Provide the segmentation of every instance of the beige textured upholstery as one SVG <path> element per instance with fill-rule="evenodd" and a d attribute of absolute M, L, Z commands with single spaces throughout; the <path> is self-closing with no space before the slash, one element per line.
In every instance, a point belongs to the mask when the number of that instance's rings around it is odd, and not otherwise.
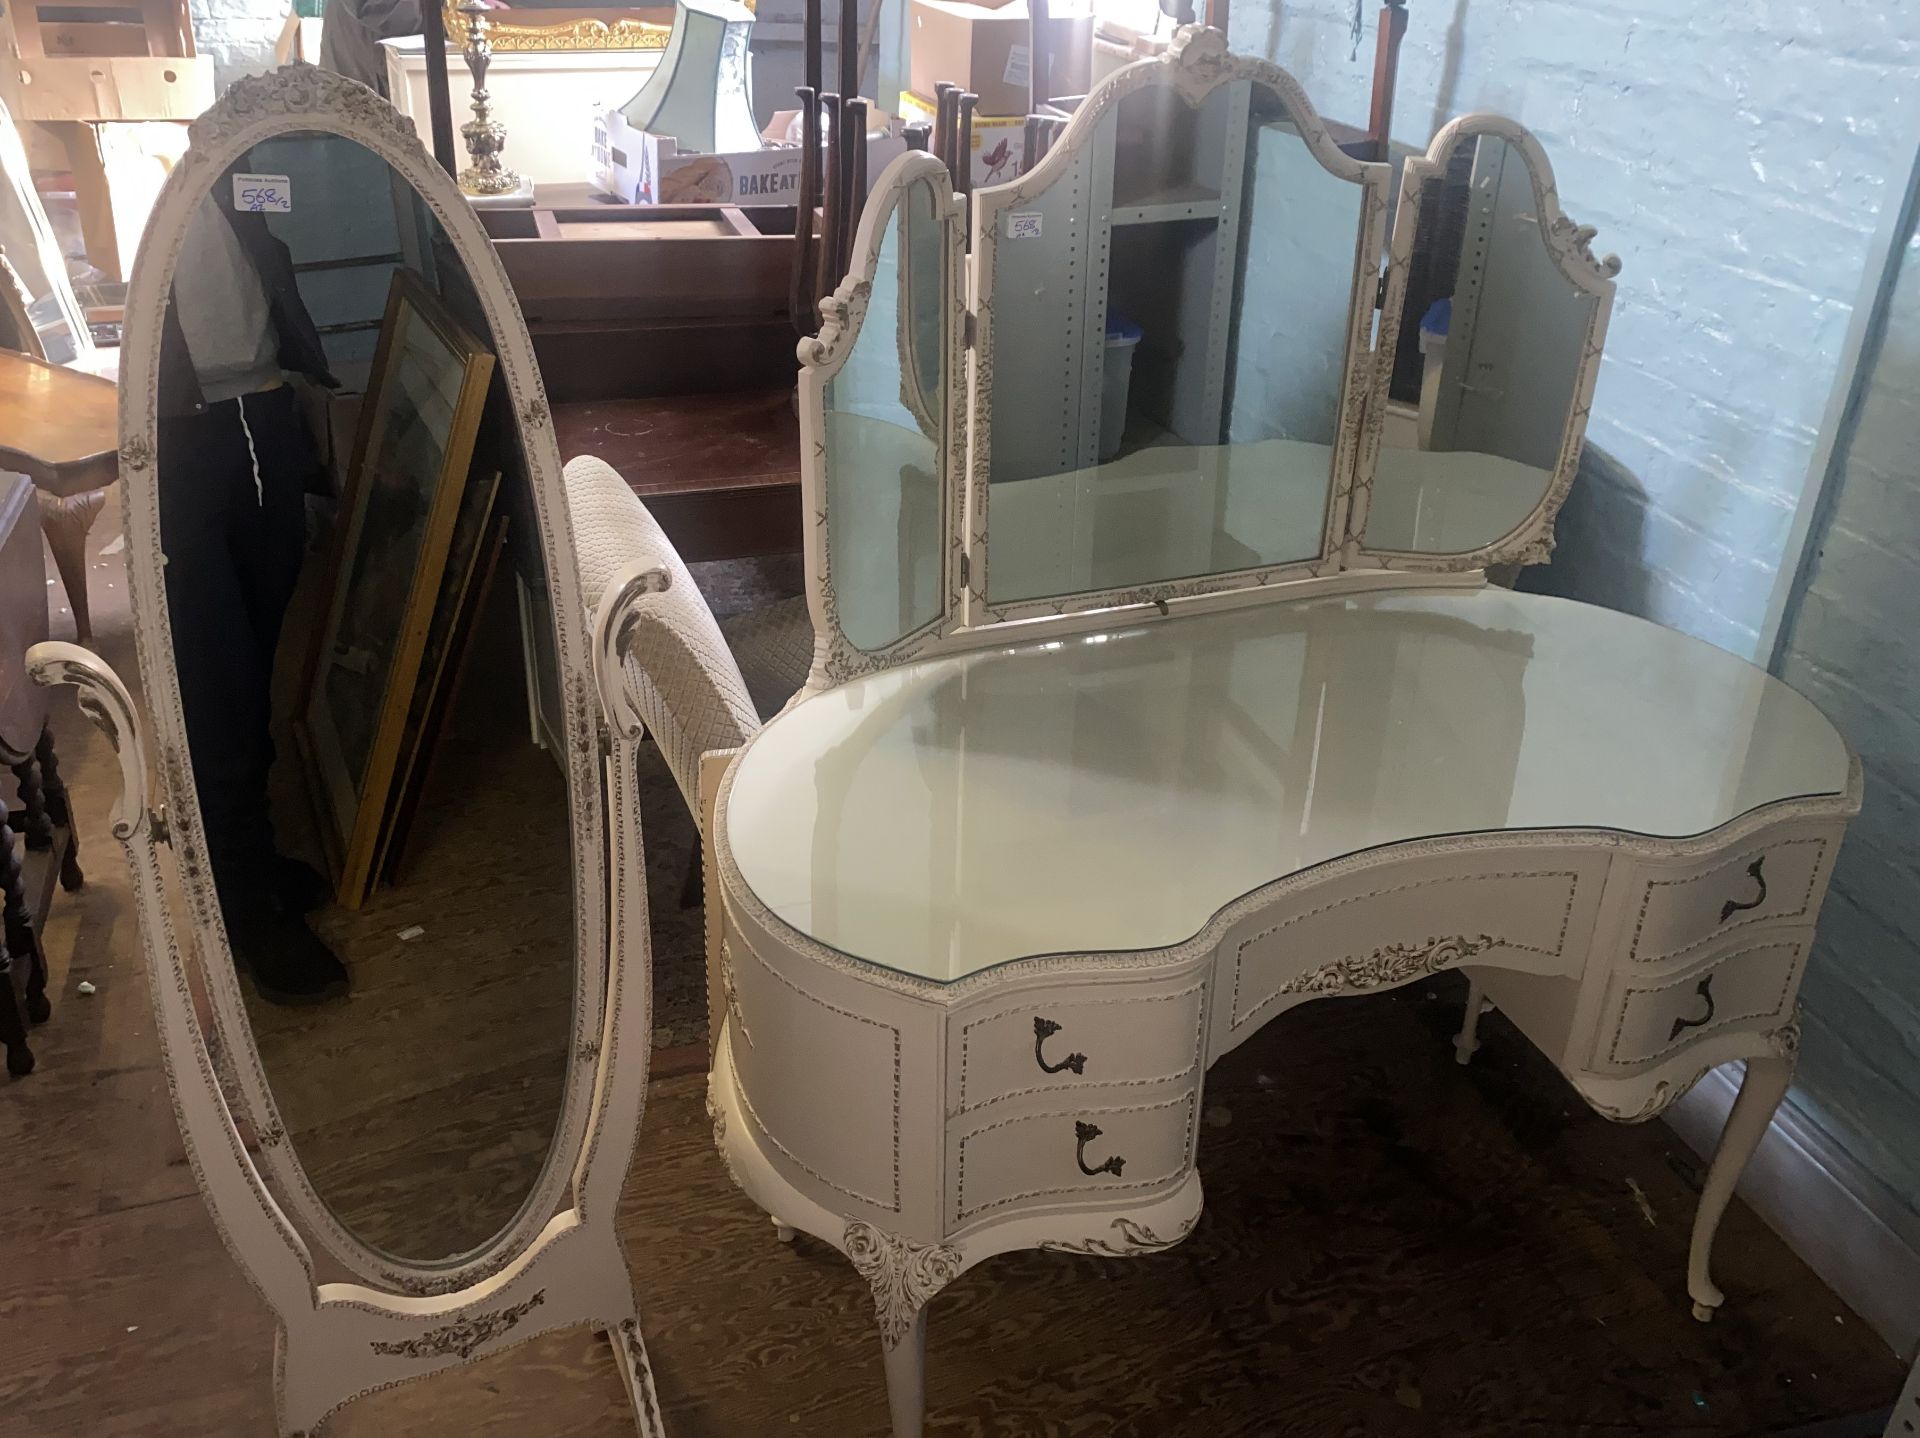
<path fill-rule="evenodd" d="M 672 574 L 668 591 L 641 597 L 626 676 L 633 703 L 658 745 L 693 815 L 699 815 L 699 758 L 705 752 L 739 746 L 756 732 L 760 722 L 741 672 L 704 598 L 669 539 L 617 472 L 598 458 L 583 455 L 566 464 L 564 474 L 586 609 L 595 615 L 609 580 L 620 567 L 639 558 Z"/>
<path fill-rule="evenodd" d="M 814 632 L 804 595 L 748 609 L 718 621 L 744 678 L 759 716 L 764 720 L 778 713 L 806 682 L 813 663 Z"/>

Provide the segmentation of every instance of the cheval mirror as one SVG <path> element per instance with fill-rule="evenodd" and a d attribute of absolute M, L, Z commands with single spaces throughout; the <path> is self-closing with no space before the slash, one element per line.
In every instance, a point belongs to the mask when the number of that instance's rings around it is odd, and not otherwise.
<path fill-rule="evenodd" d="M 643 1434 L 661 1428 L 614 1212 L 644 1103 L 651 989 L 630 746 L 605 744 L 552 425 L 525 324 L 481 225 L 403 117 L 365 87 L 302 64 L 238 83 L 198 121 L 146 229 L 128 298 L 120 411 L 130 574 L 146 716 L 105 664 L 72 645 L 35 650 L 37 678 L 71 682 L 119 751 L 124 789 L 113 822 L 134 866 L 145 952 L 183 1135 L 218 1228 L 279 1318 L 276 1396 L 282 1434 L 310 1434 L 348 1399 L 575 1323 L 610 1336 Z"/>

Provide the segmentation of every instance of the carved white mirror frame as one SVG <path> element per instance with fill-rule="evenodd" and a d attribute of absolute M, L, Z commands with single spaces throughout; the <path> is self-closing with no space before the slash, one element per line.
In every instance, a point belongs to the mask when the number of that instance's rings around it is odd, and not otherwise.
<path fill-rule="evenodd" d="M 807 688 L 816 690 L 911 659 L 948 628 L 960 608 L 963 560 L 960 473 L 966 452 L 960 431 L 964 393 L 964 282 L 961 225 L 965 206 L 954 194 L 946 167 L 924 152 L 908 152 L 891 162 L 874 185 L 854 237 L 852 268 L 833 294 L 822 301 L 821 332 L 800 342 L 798 387 L 805 564 L 810 614 L 816 638 L 814 663 Z M 943 539 L 941 606 L 934 618 L 878 649 L 861 649 L 848 639 L 841 619 L 832 566 L 826 410 L 828 386 L 849 360 L 865 323 L 882 249 L 894 217 L 916 185 L 932 194 L 934 218 L 941 228 L 945 281 L 942 310 L 944 424 L 936 450 Z M 913 385 L 907 350 L 912 342 L 909 315 L 903 307 L 897 314 L 903 390 Z M 908 243 L 903 225 L 898 248 L 902 275 L 906 273 Z"/>
<path fill-rule="evenodd" d="M 129 290 L 121 385 L 121 472 L 127 482 L 127 546 L 137 645 L 152 734 L 151 750 L 127 689 L 99 658 L 70 644 L 37 645 L 29 661 L 38 682 L 77 684 L 81 704 L 118 750 L 123 784 L 112 827 L 128 853 L 169 1083 L 188 1155 L 223 1241 L 277 1315 L 276 1402 L 282 1435 L 311 1435 L 327 1415 L 354 1397 L 498 1351 L 556 1328 L 584 1323 L 608 1333 L 644 1436 L 662 1431 L 631 1284 L 613 1219 L 644 1107 L 651 1030 L 648 926 L 635 774 L 625 745 L 605 761 L 571 532 L 547 401 L 524 321 L 493 246 L 454 182 L 426 153 L 410 123 L 368 88 L 303 63 L 240 81 L 190 128 L 190 149 L 165 183 L 140 246 Z M 253 1037 L 203 848 L 165 595 L 157 493 L 157 378 L 162 318 L 189 218 L 211 185 L 254 145 L 273 136 L 318 130 L 362 144 L 403 175 L 439 222 L 475 283 L 519 428 L 551 591 L 564 711 L 574 885 L 573 1016 L 561 1111 L 541 1175 L 513 1221 L 483 1247 L 443 1262 L 410 1262 L 371 1248 L 344 1228 L 313 1189 L 281 1124 Z M 308 1235 L 366 1283 L 318 1281 Z M 211 1000 L 212 1033 L 197 1020 L 184 947 L 191 950 Z M 158 814 L 148 808 L 149 758 L 167 804 Z M 185 895 L 186 934 L 174 925 L 173 894 Z M 242 1133 L 257 1138 L 258 1166 Z"/>
<path fill-rule="evenodd" d="M 1575 224 L 1561 209 L 1551 164 L 1536 137 L 1517 121 L 1491 114 L 1472 114 L 1453 120 L 1438 132 L 1425 155 L 1407 158 L 1395 219 L 1373 374 L 1369 383 L 1364 447 L 1348 513 L 1346 569 L 1399 570 L 1434 573 L 1481 570 L 1495 563 L 1546 563 L 1553 549 L 1553 523 L 1577 473 L 1621 261 L 1613 255 L 1597 260 L 1590 246 L 1596 229 Z M 1514 529 L 1472 550 L 1449 554 L 1367 549 L 1363 540 L 1411 266 L 1428 181 L 1445 176 L 1454 148 L 1486 135 L 1508 142 L 1526 166 L 1532 187 L 1538 232 L 1556 269 L 1578 290 L 1594 297 L 1556 463 L 1540 502 Z"/>
<path fill-rule="evenodd" d="M 1246 591 L 1331 574 L 1339 568 L 1355 468 L 1361 454 L 1365 401 L 1372 382 L 1371 340 L 1377 273 L 1386 219 L 1390 166 L 1356 161 L 1341 151 L 1299 83 L 1283 69 L 1263 60 L 1231 55 L 1220 31 L 1192 25 L 1181 30 L 1164 56 L 1131 64 L 1109 76 L 1077 107 L 1062 138 L 1030 173 L 1009 184 L 980 190 L 975 197 L 974 252 L 974 377 L 969 430 L 971 453 L 965 522 L 967 579 L 961 619 L 968 630 L 988 630 L 1005 623 L 1098 610 L 1180 606 L 1227 596 L 1254 597 Z M 1320 553 L 1307 559 L 1140 585 L 996 603 L 989 600 L 991 426 L 994 368 L 993 332 L 994 282 L 1000 215 L 1044 191 L 1066 173 L 1080 151 L 1094 144 L 1100 121 L 1125 97 L 1152 86 L 1167 87 L 1194 109 L 1218 88 L 1244 79 L 1277 94 L 1315 160 L 1331 175 L 1358 185 L 1364 197 L 1356 237 L 1346 355 Z"/>

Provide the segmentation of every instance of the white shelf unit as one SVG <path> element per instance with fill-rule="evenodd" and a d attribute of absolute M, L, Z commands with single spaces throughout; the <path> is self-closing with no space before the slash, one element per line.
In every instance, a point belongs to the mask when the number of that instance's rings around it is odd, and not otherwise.
<path fill-rule="evenodd" d="M 1128 427 L 1195 444 L 1220 444 L 1240 229 L 1251 85 L 1239 82 L 1219 88 L 1197 109 L 1166 89 L 1130 93 L 1103 116 L 1090 145 L 1078 152 L 1066 174 L 1028 203 L 1002 213 L 993 290 L 996 364 L 991 477 L 997 482 L 1068 472 L 1097 463 L 1109 313 L 1116 308 L 1144 331 L 1132 370 Z M 1131 171 L 1115 173 L 1115 150 L 1143 157 Z M 1033 395 L 1056 393 L 1059 405 L 1035 406 Z M 1009 238 L 1018 223 L 1024 238 Z"/>

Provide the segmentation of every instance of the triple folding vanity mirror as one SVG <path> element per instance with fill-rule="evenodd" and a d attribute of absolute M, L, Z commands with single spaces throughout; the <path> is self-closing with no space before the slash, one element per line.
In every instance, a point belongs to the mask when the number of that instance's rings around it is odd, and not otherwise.
<path fill-rule="evenodd" d="M 1617 271 L 1560 212 L 1549 163 L 1526 129 L 1491 115 L 1456 120 L 1401 170 L 1348 157 L 1284 71 L 1227 54 L 1218 33 L 1191 30 L 1167 61 L 1128 68 L 1081 103 L 1056 147 L 1023 179 L 977 192 L 971 237 L 939 165 L 910 154 L 884 175 L 864 218 L 852 274 L 828 307 L 821 337 L 802 346 L 803 427 L 822 594 L 816 603 L 831 679 L 1009 620 L 1224 594 L 1347 569 L 1466 570 L 1546 558 L 1553 516 L 1574 475 Z"/>
<path fill-rule="evenodd" d="M 465 199 L 392 107 L 356 83 L 301 65 L 238 83 L 191 128 L 191 147 L 164 187 L 132 273 L 121 371 L 128 556 L 147 720 L 103 663 L 71 645 L 35 651 L 41 678 L 73 680 L 120 752 L 125 790 L 115 825 L 132 858 L 165 1050 L 188 1145 L 225 1240 L 275 1309 L 281 1328 L 276 1384 L 282 1433 L 309 1434 L 344 1400 L 567 1324 L 592 1323 L 611 1336 L 643 1433 L 657 1423 L 629 1282 L 612 1223 L 643 1100 L 649 1028 L 645 891 L 629 858 L 640 845 L 629 748 L 604 758 L 558 453 L 528 334 L 496 256 Z M 627 820 L 610 849 L 605 811 L 616 804 Z"/>

